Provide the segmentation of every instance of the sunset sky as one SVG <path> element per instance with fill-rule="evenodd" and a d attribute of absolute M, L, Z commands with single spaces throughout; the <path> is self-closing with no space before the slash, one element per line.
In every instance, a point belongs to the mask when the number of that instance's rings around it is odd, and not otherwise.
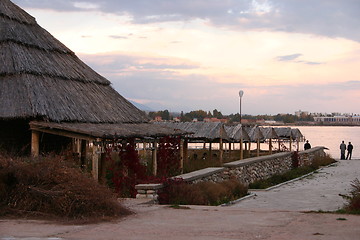
<path fill-rule="evenodd" d="M 264 114 L 293 113 L 298 110 L 313 112 L 323 112 L 360 113 L 359 101 L 360 91 L 360 0 L 141 0 L 12 0 L 18 5 L 35 17 L 38 23 L 73 51 L 86 63 L 112 82 L 113 87 L 124 97 L 145 105 L 155 110 L 188 111 L 201 109 L 208 111 L 216 109 L 226 114 L 239 112 L 239 90 L 243 90 L 242 114 Z"/>

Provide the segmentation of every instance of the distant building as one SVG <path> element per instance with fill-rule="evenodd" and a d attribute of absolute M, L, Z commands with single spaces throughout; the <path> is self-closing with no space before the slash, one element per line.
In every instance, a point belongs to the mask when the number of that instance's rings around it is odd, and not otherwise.
<path fill-rule="evenodd" d="M 161 116 L 155 116 L 154 121 L 158 122 L 162 122 L 163 121 Z"/>
<path fill-rule="evenodd" d="M 356 125 L 360 124 L 360 116 L 334 116 L 332 117 L 327 116 L 323 117 L 314 117 L 314 121 L 317 122 L 329 123 L 340 124 L 356 124 Z"/>

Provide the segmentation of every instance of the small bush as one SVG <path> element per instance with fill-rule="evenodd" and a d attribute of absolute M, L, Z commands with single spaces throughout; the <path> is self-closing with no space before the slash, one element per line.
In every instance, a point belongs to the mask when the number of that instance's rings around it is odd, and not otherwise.
<path fill-rule="evenodd" d="M 29 161 L 29 159 L 12 158 L 4 155 L 0 155 L 0 216 L 32 217 L 49 218 L 69 220 L 97 221 L 98 220 L 115 218 L 129 213 L 129 211 L 122 207 L 110 190 L 104 186 L 100 185 L 89 176 L 81 172 L 80 169 L 72 167 L 66 162 L 58 156 Z"/>
<path fill-rule="evenodd" d="M 357 179 L 356 179 L 351 183 L 352 189 L 349 195 L 348 196 L 344 196 L 345 198 L 348 202 L 345 207 L 345 211 L 352 213 L 360 214 L 360 181 Z"/>
<path fill-rule="evenodd" d="M 193 205 L 217 205 L 231 201 L 242 197 L 247 194 L 247 188 L 236 180 L 232 179 L 220 183 L 206 182 L 202 182 L 195 184 L 190 184 L 185 182 L 181 180 L 173 180 L 165 183 L 165 188 L 164 192 L 159 195 L 160 199 L 159 200 L 161 204 Z"/>

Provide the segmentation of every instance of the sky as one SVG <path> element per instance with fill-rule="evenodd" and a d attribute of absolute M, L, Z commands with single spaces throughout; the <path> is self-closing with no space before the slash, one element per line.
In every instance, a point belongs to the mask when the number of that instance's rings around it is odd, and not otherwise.
<path fill-rule="evenodd" d="M 211 111 L 215 108 L 225 114 L 238 113 L 240 106 L 239 90 L 245 91 L 241 101 L 242 114 L 258 115 L 263 114 L 293 113 L 299 110 L 311 112 L 330 113 L 334 112 L 359 114 L 360 80 L 360 0 L 131 0 L 12 0 L 35 18 L 39 24 L 73 51 L 89 66 L 112 82 L 112 86 L 123 96 L 130 100 L 143 104 L 154 110 L 168 110 L 172 112 L 199 110 Z"/>

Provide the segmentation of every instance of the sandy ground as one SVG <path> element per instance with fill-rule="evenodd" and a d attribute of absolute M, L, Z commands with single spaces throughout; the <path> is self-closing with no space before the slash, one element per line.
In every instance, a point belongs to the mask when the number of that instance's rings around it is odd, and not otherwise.
<path fill-rule="evenodd" d="M 360 178 L 360 160 L 340 161 L 336 166 L 326 168 L 313 175 L 298 181 L 286 184 L 268 191 L 253 192 L 257 195 L 225 207 L 189 206 L 191 209 L 174 209 L 164 206 L 148 204 L 136 199 L 127 200 L 123 203 L 137 213 L 116 222 L 87 225 L 63 225 L 41 221 L 19 220 L 0 220 L 0 240 L 10 240 L 25 239 L 29 240 L 44 239 L 58 240 L 65 239 L 142 239 L 157 240 L 168 239 L 172 240 L 199 239 L 213 240 L 218 239 L 272 239 L 276 240 L 287 239 L 298 240 L 319 239 L 336 240 L 343 239 L 360 240 L 360 216 L 325 213 L 310 213 L 304 211 L 313 210 L 334 210 L 342 207 L 345 201 L 338 195 L 348 193 L 352 181 L 356 178 Z"/>

